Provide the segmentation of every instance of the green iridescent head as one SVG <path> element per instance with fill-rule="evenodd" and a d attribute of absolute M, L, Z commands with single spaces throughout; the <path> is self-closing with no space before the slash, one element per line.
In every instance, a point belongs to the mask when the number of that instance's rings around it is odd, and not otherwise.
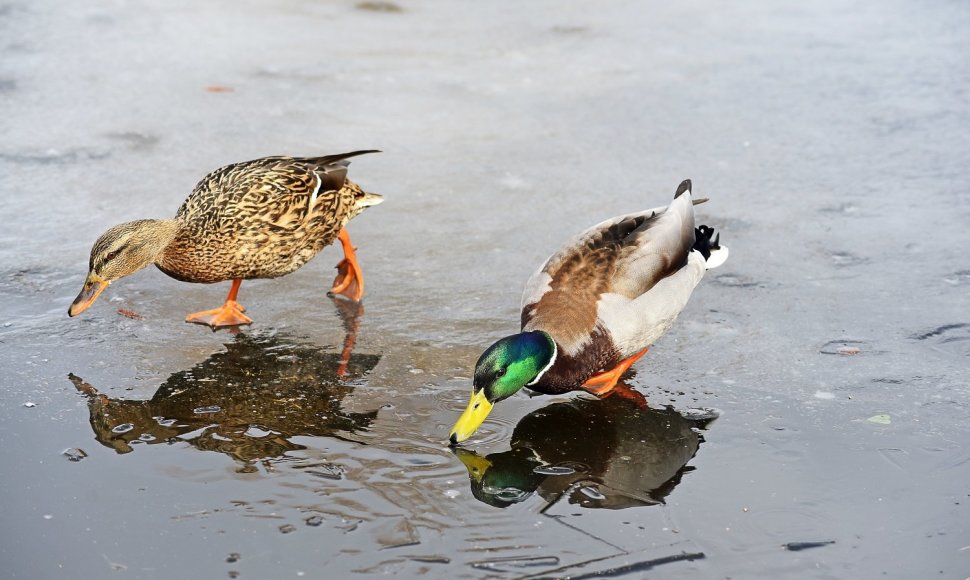
<path fill-rule="evenodd" d="M 474 391 L 484 391 L 487 401 L 494 403 L 509 397 L 534 380 L 550 363 L 555 353 L 555 343 L 545 332 L 535 331 L 508 336 L 496 342 L 483 353 L 476 365 L 473 383 Z"/>
<path fill-rule="evenodd" d="M 476 365 L 473 382 L 473 393 L 468 406 L 452 430 L 450 440 L 452 444 L 456 444 L 470 437 L 482 423 L 495 403 L 511 396 L 526 386 L 535 382 L 553 364 L 556 354 L 556 344 L 547 333 L 539 331 L 516 334 L 503 338 L 488 348 L 482 355 Z"/>

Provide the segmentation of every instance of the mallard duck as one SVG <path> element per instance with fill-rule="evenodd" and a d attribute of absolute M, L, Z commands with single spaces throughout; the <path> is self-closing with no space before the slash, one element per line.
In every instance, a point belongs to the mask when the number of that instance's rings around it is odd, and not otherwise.
<path fill-rule="evenodd" d="M 367 208 L 384 200 L 380 195 L 364 192 L 358 185 L 346 178 L 348 158 L 378 151 L 366 150 L 313 158 L 269 157 L 228 165 L 209 173 L 199 182 L 172 219 L 143 219 L 116 225 L 105 232 L 92 247 L 86 283 L 68 311 L 74 317 L 89 308 L 110 283 L 154 263 L 165 274 L 184 282 L 211 283 L 233 280 L 224 306 L 188 315 L 185 321 L 219 328 L 253 323 L 236 300 L 243 279 L 275 278 L 295 271 L 337 238 L 345 253 L 331 291 L 359 302 L 364 292 L 364 279 L 344 224 Z"/>
<path fill-rule="evenodd" d="M 582 390 L 602 397 L 612 390 L 623 373 L 672 325 L 706 270 L 721 264 L 727 258 L 728 248 L 721 246 L 711 227 L 703 226 L 695 229 L 690 180 L 684 180 L 677 189 L 673 200 L 668 206 L 616 217 L 595 225 L 567 242 L 527 282 L 522 300 L 521 333 L 505 337 L 486 349 L 476 364 L 471 400 L 449 435 L 452 446 L 464 441 L 477 430 L 497 402 L 506 399 L 525 387 L 547 395 Z"/>

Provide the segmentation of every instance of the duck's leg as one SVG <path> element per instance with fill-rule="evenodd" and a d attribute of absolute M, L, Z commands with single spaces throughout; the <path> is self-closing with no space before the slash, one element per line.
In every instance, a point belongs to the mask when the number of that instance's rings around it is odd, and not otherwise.
<path fill-rule="evenodd" d="M 241 279 L 234 279 L 226 300 L 222 307 L 190 314 L 186 318 L 186 322 L 208 325 L 214 329 L 223 327 L 245 325 L 254 322 L 250 318 L 244 315 L 245 308 L 235 300 L 241 283 Z"/>
<path fill-rule="evenodd" d="M 337 266 L 338 272 L 330 292 L 334 294 L 341 294 L 355 301 L 359 301 L 364 293 L 364 279 L 355 254 L 355 249 L 352 244 L 346 229 L 342 228 L 338 235 L 345 257 Z"/>
<path fill-rule="evenodd" d="M 612 370 L 597 374 L 590 378 L 583 384 L 581 388 L 586 391 L 598 396 L 602 396 L 610 392 L 615 387 L 617 382 L 621 377 L 630 367 L 635 362 L 645 354 L 650 349 L 647 348 L 621 361 Z"/>

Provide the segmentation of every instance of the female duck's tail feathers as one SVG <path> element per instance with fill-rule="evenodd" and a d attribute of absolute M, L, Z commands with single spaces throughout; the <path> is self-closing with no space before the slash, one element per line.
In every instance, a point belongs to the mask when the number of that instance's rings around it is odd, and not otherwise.
<path fill-rule="evenodd" d="M 729 253 L 728 247 L 719 245 L 719 232 L 715 237 L 713 228 L 705 225 L 701 225 L 695 229 L 695 241 L 693 249 L 699 251 L 705 259 L 706 263 L 706 269 L 716 268 L 725 262 Z"/>

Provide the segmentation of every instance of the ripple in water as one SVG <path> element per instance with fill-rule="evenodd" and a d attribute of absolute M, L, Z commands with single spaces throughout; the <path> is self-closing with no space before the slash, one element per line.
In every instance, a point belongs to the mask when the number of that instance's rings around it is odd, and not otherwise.
<path fill-rule="evenodd" d="M 445 389 L 428 395 L 432 403 L 432 409 L 421 412 L 431 417 L 448 417 L 442 432 L 442 443 L 446 443 L 447 433 L 468 404 L 470 387 L 466 389 L 463 384 L 462 389 Z M 475 434 L 472 439 L 465 443 L 466 446 L 486 446 L 496 443 L 507 441 L 514 429 L 518 417 L 506 417 L 502 415 L 502 410 L 514 412 L 516 409 L 500 408 L 493 412 Z"/>
<path fill-rule="evenodd" d="M 111 432 L 118 434 L 123 434 L 131 431 L 134 429 L 134 425 L 131 423 L 123 423 L 112 428 Z"/>
<path fill-rule="evenodd" d="M 530 496 L 532 492 L 512 487 L 500 488 L 489 486 L 483 486 L 482 491 L 486 494 L 502 502 L 511 503 L 518 503 Z"/>
<path fill-rule="evenodd" d="M 477 444 L 488 446 L 496 443 L 508 441 L 511 437 L 517 422 L 515 418 L 506 417 L 499 415 L 490 415 L 487 420 L 478 431 L 473 441 Z"/>
<path fill-rule="evenodd" d="M 452 389 L 440 389 L 425 395 L 430 401 L 432 411 L 440 410 L 452 413 L 459 413 L 464 409 L 468 402 L 471 389 L 470 388 Z"/>
<path fill-rule="evenodd" d="M 539 466 L 532 470 L 535 473 L 541 475 L 567 475 L 576 473 L 576 470 L 570 467 L 558 466 Z"/>

